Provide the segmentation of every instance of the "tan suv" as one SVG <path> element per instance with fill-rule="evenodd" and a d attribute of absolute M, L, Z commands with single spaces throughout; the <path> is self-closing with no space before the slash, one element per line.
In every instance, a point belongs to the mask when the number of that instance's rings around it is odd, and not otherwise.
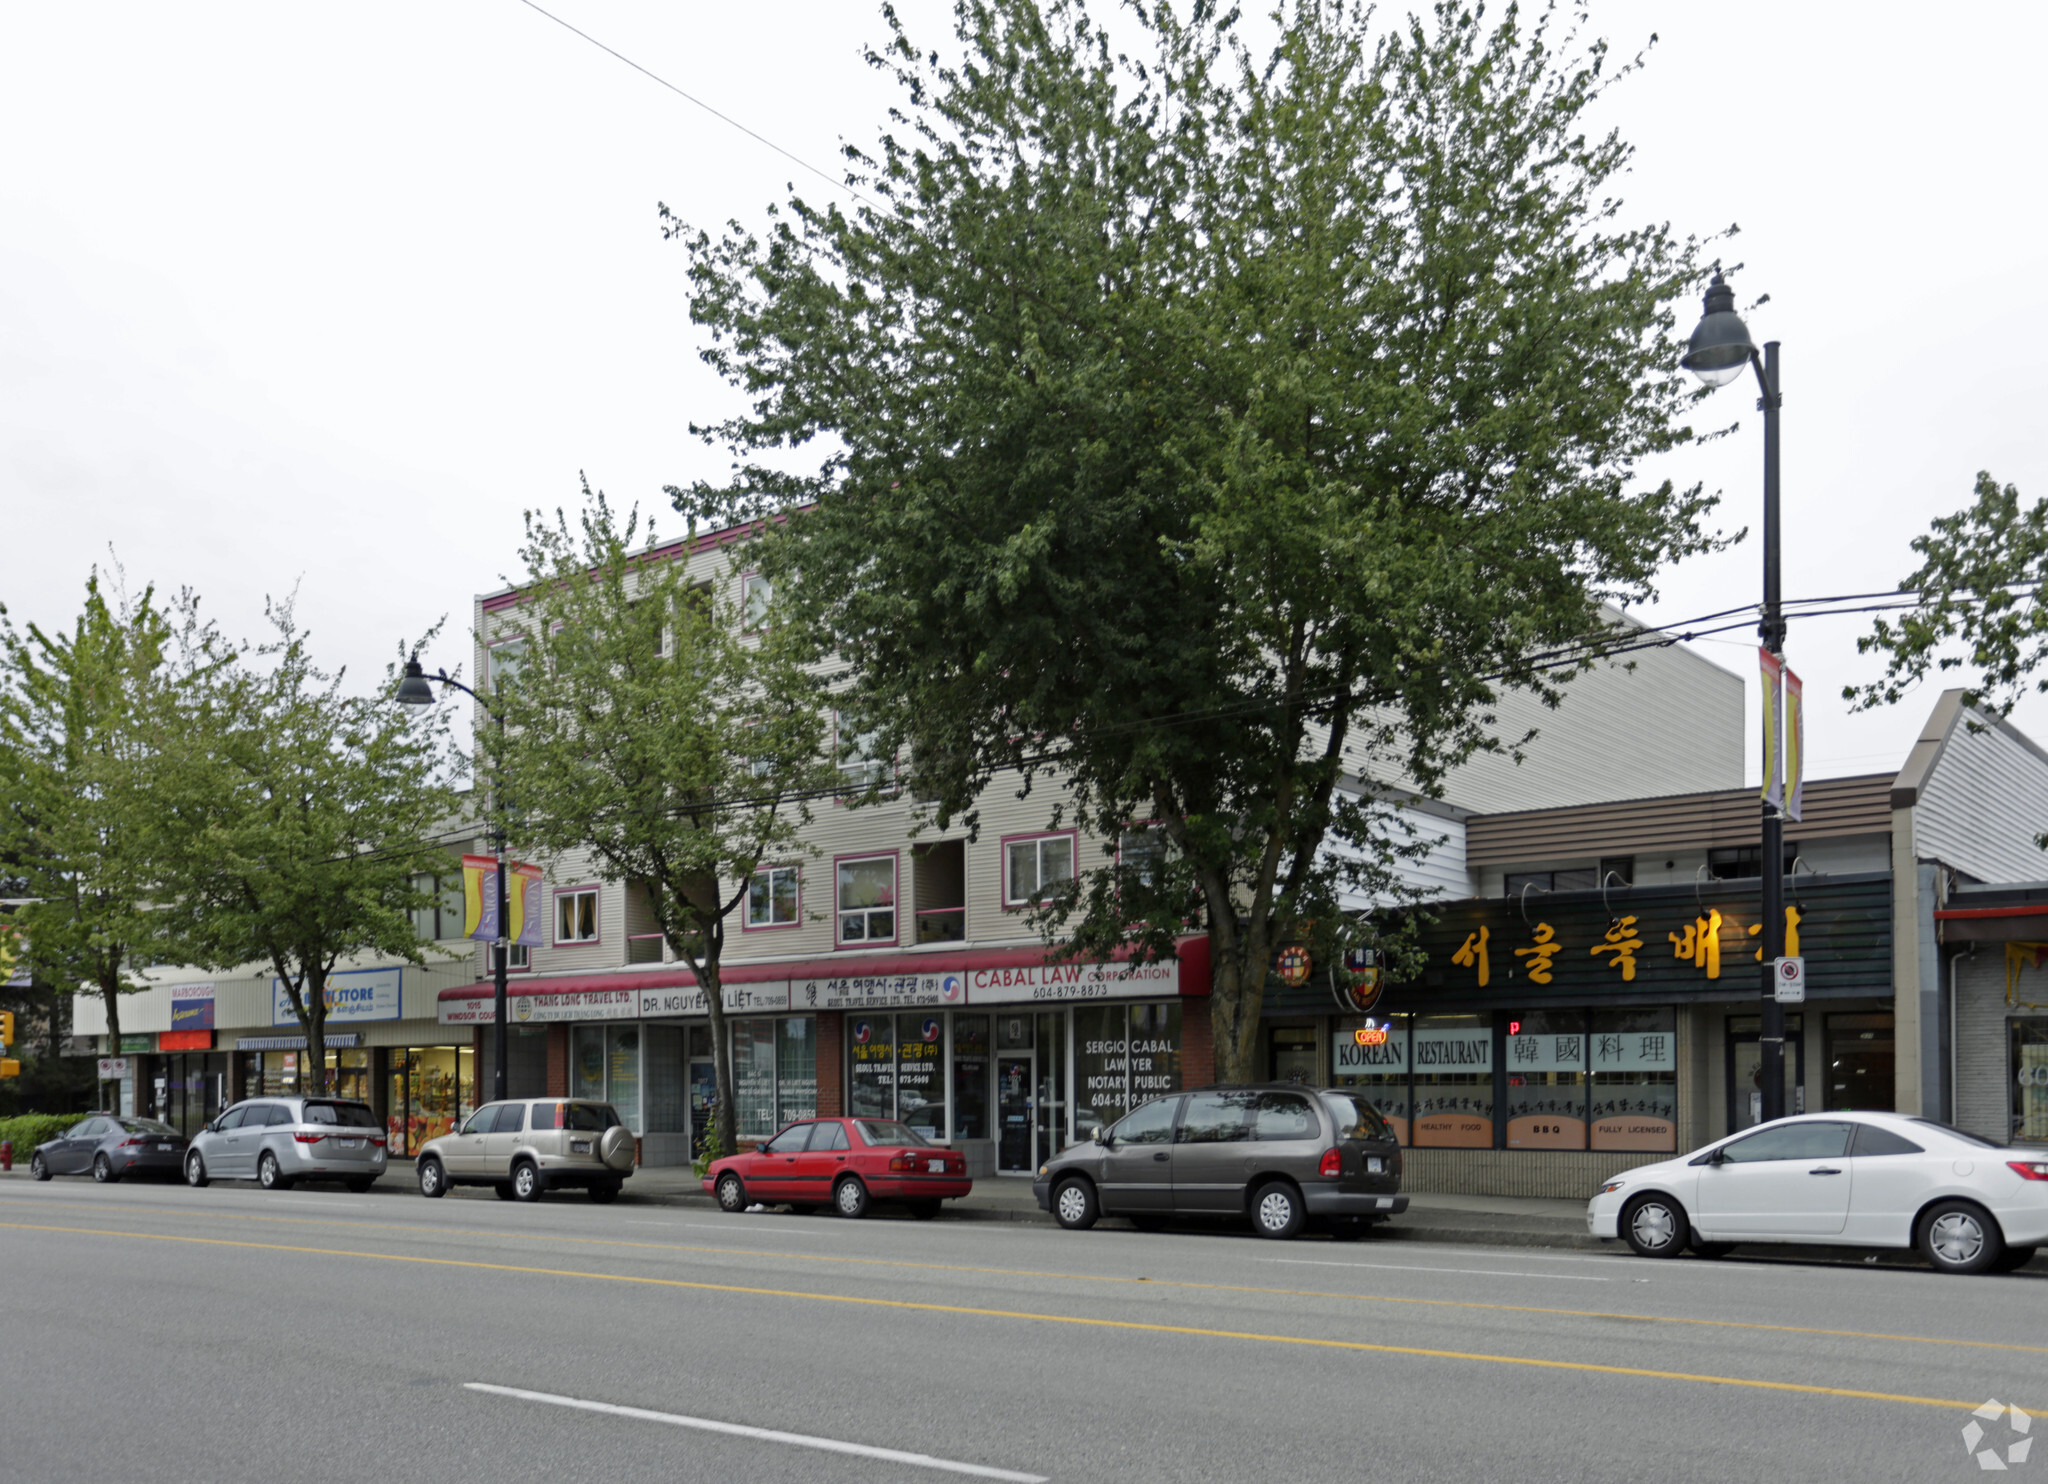
<path fill-rule="evenodd" d="M 491 1185 L 501 1199 L 537 1200 L 549 1188 L 584 1186 L 593 1201 L 605 1203 L 615 1200 L 635 1164 L 635 1140 L 609 1103 L 546 1098 L 492 1103 L 477 1110 L 458 1130 L 427 1142 L 416 1159 L 420 1194 L 437 1199 L 452 1185 Z"/>

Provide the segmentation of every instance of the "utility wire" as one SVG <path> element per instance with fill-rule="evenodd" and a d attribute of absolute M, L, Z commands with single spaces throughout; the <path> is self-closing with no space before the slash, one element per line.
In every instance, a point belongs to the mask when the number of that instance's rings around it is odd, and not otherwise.
<path fill-rule="evenodd" d="M 681 88 L 531 0 L 519 0 L 525 5 L 720 120 L 789 160 L 793 163 L 862 203 L 878 210 L 882 209 L 877 203 L 841 179 L 837 179 L 756 131 Z"/>

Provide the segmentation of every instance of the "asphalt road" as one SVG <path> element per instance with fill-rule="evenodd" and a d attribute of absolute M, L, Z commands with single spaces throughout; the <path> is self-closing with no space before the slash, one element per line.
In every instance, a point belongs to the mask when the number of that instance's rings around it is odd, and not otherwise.
<path fill-rule="evenodd" d="M 471 1193 L 428 1203 L 395 1178 L 364 1197 L 331 1188 L 0 1182 L 0 1479 L 43 1480 L 622 1480 L 929 1481 L 968 1478 L 1079 1480 L 1936 1480 L 1980 1475 L 1961 1432 L 1988 1398 L 2048 1413 L 2048 1275 L 1951 1279 L 1907 1268 L 1774 1260 L 1648 1261 L 1616 1254 L 1301 1239 L 1280 1244 L 1225 1230 L 1144 1234 L 1110 1225 L 1083 1235 L 1023 1224 L 712 1213 L 556 1196 L 530 1207 Z M 2001 1417 L 1978 1446 L 2020 1441 Z"/>

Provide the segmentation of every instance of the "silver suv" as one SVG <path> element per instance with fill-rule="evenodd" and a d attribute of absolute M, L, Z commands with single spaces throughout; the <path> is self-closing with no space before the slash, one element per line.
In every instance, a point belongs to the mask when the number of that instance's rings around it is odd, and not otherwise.
<path fill-rule="evenodd" d="M 360 1102 L 328 1098 L 286 1097 L 251 1099 L 227 1109 L 193 1137 L 183 1159 L 186 1183 L 199 1188 L 214 1179 L 255 1180 L 263 1189 L 284 1189 L 303 1179 L 340 1180 L 354 1192 L 366 1192 L 387 1167 L 386 1132 L 371 1106 Z"/>
<path fill-rule="evenodd" d="M 416 1159 L 420 1194 L 437 1199 L 453 1184 L 491 1185 L 501 1199 L 537 1200 L 549 1188 L 582 1186 L 594 1202 L 614 1201 L 635 1165 L 635 1139 L 610 1104 L 557 1098 L 496 1102 L 479 1109 L 456 1131 L 427 1142 Z"/>

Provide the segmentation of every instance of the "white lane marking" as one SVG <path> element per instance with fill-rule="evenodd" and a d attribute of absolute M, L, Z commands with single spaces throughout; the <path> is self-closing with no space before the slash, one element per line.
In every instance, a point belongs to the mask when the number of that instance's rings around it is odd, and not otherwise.
<path fill-rule="evenodd" d="M 1048 1484 L 1047 1477 L 893 1449 L 662 1412 L 481 1383 L 464 1383 L 465 1389 L 493 1395 L 765 1441 L 1008 1482 L 1012 1484 Z"/>
<path fill-rule="evenodd" d="M 1254 1260 L 1265 1263 L 1438 1273 L 1480 1276 L 1502 1276 L 1524 1278 L 1543 1278 L 1555 1281 L 1580 1281 L 1603 1282 L 1611 1280 L 1603 1277 L 1499 1270 L 1482 1270 L 1453 1267 L 1434 1267 L 1422 1265 L 1269 1258 Z"/>

